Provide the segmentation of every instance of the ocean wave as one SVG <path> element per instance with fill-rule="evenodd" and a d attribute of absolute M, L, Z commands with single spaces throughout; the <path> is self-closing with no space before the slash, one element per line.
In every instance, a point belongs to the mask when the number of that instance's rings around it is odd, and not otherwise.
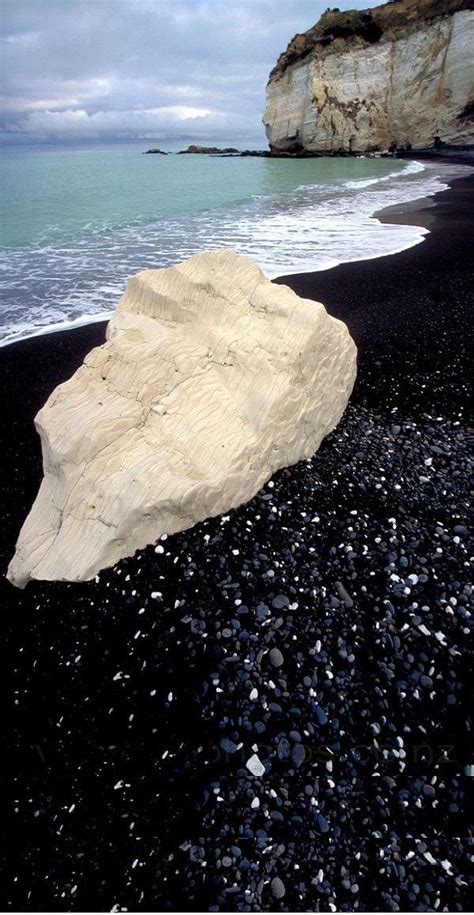
<path fill-rule="evenodd" d="M 393 171 L 384 176 L 364 179 L 352 180 L 344 182 L 346 188 L 351 189 L 360 189 L 395 179 L 407 177 L 408 175 L 419 174 L 420 172 L 424 172 L 426 167 L 420 162 L 416 161 L 409 161 L 401 171 Z"/>
<path fill-rule="evenodd" d="M 47 244 L 41 248 L 17 250 L 2 258 L 0 269 L 4 303 L 0 328 L 0 346 L 40 333 L 107 318 L 115 306 L 129 276 L 141 269 L 169 266 L 201 250 L 229 247 L 254 259 L 270 277 L 325 269 L 341 263 L 392 254 L 421 242 L 428 231 L 422 227 L 383 223 L 371 215 L 384 208 L 435 194 L 447 187 L 446 180 L 467 171 L 461 166 L 437 167 L 410 162 L 402 169 L 377 178 L 335 181 L 299 187 L 286 193 L 256 196 L 237 206 L 215 208 L 182 215 L 145 225 L 133 225 L 116 232 L 98 234 L 70 243 Z"/>

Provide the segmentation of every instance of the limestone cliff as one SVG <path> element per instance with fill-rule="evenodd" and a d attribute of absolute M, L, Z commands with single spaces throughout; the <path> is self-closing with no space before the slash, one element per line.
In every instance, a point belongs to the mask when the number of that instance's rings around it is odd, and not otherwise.
<path fill-rule="evenodd" d="M 394 146 L 419 148 L 433 145 L 436 138 L 448 144 L 463 145 L 474 143 L 474 80 L 473 67 L 474 23 L 473 0 L 393 0 L 387 4 L 364 11 L 327 11 L 309 32 L 295 36 L 271 73 L 267 88 L 267 103 L 263 119 L 272 151 L 305 151 L 318 153 L 361 152 L 384 150 Z"/>

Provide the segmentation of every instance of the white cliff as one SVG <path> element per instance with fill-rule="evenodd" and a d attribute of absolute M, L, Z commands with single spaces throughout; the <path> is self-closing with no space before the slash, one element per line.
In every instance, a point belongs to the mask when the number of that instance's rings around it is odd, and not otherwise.
<path fill-rule="evenodd" d="M 277 469 L 313 455 L 323 439 L 339 422 L 351 392 L 356 372 L 356 348 L 344 324 L 328 315 L 322 304 L 300 298 L 287 287 L 270 283 L 254 263 L 228 250 L 200 254 L 170 269 L 142 271 L 131 279 L 108 327 L 106 344 L 91 351 L 71 380 L 57 387 L 35 419 L 42 442 L 44 477 L 35 503 L 21 531 L 8 575 L 11 582 L 22 588 L 30 578 L 73 581 L 90 579 L 100 570 L 156 541 L 162 534 L 180 531 L 249 500 Z"/>
<path fill-rule="evenodd" d="M 264 121 L 272 151 L 304 151 L 320 153 L 363 152 L 388 149 L 393 146 L 419 148 L 433 145 L 435 137 L 447 144 L 462 145 L 474 143 L 474 16 L 472 0 L 394 0 L 371 10 L 346 12 L 328 11 L 311 30 L 294 38 L 270 75 Z"/>

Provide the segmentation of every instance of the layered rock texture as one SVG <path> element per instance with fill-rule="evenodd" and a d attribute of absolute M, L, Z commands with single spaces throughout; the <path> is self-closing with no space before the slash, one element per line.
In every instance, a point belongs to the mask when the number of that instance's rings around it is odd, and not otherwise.
<path fill-rule="evenodd" d="M 389 4 L 364 11 L 328 11 L 311 30 L 294 38 L 270 75 L 264 121 L 271 150 L 324 153 L 381 151 L 394 147 L 426 147 L 438 142 L 465 145 L 474 143 L 474 84 L 473 73 L 474 17 L 472 0 L 393 0 Z"/>
<path fill-rule="evenodd" d="M 157 540 L 162 534 L 180 531 L 249 500 L 277 469 L 313 455 L 325 435 L 337 425 L 347 403 L 356 374 L 356 350 L 345 324 L 329 316 L 322 304 L 300 298 L 287 287 L 270 283 L 254 263 L 228 250 L 200 254 L 170 269 L 142 271 L 131 279 L 108 327 L 106 344 L 91 351 L 71 380 L 57 387 L 35 420 L 42 441 L 44 478 L 35 503 L 23 527 L 8 574 L 10 581 L 22 588 L 30 578 L 53 580 L 88 580 L 105 567 Z"/>

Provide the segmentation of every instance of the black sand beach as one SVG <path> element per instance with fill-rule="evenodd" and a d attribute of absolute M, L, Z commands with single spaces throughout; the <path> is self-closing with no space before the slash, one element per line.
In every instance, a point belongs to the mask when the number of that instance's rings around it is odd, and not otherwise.
<path fill-rule="evenodd" d="M 468 911 L 469 804 L 472 799 L 469 634 L 471 624 L 468 539 L 469 469 L 469 381 L 471 369 L 473 181 L 465 178 L 417 209 L 383 217 L 429 225 L 430 233 L 421 244 L 400 254 L 281 279 L 302 295 L 323 301 L 331 314 L 346 321 L 359 348 L 359 375 L 347 413 L 313 460 L 281 472 L 246 506 L 150 547 L 86 585 L 34 583 L 21 592 L 2 582 L 6 692 L 2 783 L 9 809 L 4 908 L 45 910 L 378 911 Z M 104 341 L 103 323 L 20 342 L 0 350 L 3 401 L 2 460 L 3 537 L 0 544 L 3 573 L 41 478 L 41 455 L 32 419 L 53 388 L 75 370 L 91 347 Z M 264 776 L 253 775 L 245 765 L 255 752 L 265 767 Z"/>

